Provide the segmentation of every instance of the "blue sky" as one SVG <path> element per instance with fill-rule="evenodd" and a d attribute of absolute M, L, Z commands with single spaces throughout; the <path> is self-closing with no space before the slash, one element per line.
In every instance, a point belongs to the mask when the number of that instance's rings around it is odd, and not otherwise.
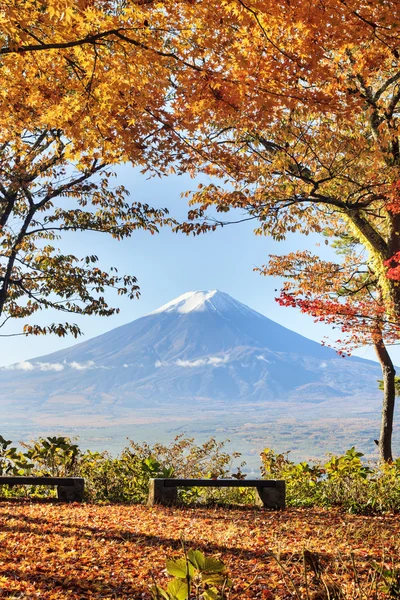
<path fill-rule="evenodd" d="M 202 236 L 192 237 L 172 233 L 169 229 L 163 229 L 159 235 L 153 236 L 145 232 L 138 232 L 130 239 L 118 242 L 104 235 L 92 233 L 69 233 L 63 241 L 62 248 L 78 255 L 97 254 L 103 267 L 116 266 L 121 273 L 136 274 L 141 290 L 141 299 L 131 301 L 124 297 L 108 296 L 121 309 L 119 314 L 112 317 L 71 317 L 71 321 L 79 323 L 85 334 L 78 342 L 98 335 L 144 315 L 187 291 L 220 289 L 270 318 L 291 329 L 318 342 L 325 336 L 338 337 L 336 332 L 293 309 L 280 307 L 274 300 L 279 288 L 279 279 L 265 277 L 253 272 L 253 268 L 267 262 L 268 254 L 282 254 L 301 248 L 307 248 L 317 252 L 318 237 L 293 235 L 283 242 L 278 243 L 266 237 L 254 236 L 252 222 L 227 227 Z M 188 177 L 171 176 L 163 179 L 155 178 L 150 180 L 129 166 L 118 167 L 116 183 L 123 184 L 130 190 L 131 198 L 158 207 L 168 207 L 172 215 L 183 220 L 187 211 L 187 200 L 180 198 L 181 192 L 196 188 L 197 183 Z M 47 354 L 77 343 L 72 337 L 60 339 L 53 336 L 39 337 L 23 337 L 2 337 L 0 348 L 0 366 Z M 35 322 L 44 323 L 60 320 L 60 315 L 48 311 L 35 318 Z M 367 348 L 356 352 L 359 356 L 374 359 L 373 349 Z M 21 323 L 13 322 L 2 333 L 12 333 L 20 330 Z M 400 349 L 393 348 L 391 354 L 400 365 Z M 318 249 L 324 253 L 330 252 L 324 245 Z"/>

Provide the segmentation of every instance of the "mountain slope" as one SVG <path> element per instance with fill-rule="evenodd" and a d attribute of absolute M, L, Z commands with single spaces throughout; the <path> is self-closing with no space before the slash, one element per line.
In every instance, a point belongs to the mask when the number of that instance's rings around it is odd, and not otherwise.
<path fill-rule="evenodd" d="M 208 411 L 222 405 L 248 406 L 268 402 L 280 403 L 317 404 L 350 397 L 377 398 L 376 381 L 380 373 L 377 363 L 356 358 L 347 359 L 339 358 L 335 352 L 283 327 L 221 292 L 215 290 L 211 292 L 192 292 L 185 294 L 145 316 L 100 336 L 63 350 L 0 370 L 0 382 L 3 392 L 0 408 L 37 420 L 51 417 L 53 423 L 78 420 L 87 424 L 94 420 L 123 420 L 147 408 L 157 407 L 167 417 L 173 419 L 174 411 L 171 406 L 187 407 L 186 416 L 193 410 Z"/>

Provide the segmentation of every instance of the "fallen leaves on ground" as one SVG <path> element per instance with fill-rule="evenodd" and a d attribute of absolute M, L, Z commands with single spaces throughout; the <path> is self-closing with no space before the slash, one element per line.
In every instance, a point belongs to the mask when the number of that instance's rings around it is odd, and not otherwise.
<path fill-rule="evenodd" d="M 400 518 L 394 515 L 375 517 L 352 516 L 336 510 L 308 509 L 290 509 L 278 512 L 252 508 L 174 508 L 112 505 L 102 506 L 21 501 L 5 501 L 0 504 L 0 598 L 59 600 L 66 598 L 75 600 L 92 599 L 147 599 L 154 579 L 163 585 L 166 581 L 165 562 L 167 558 L 182 555 L 181 536 L 185 538 L 187 547 L 199 549 L 210 555 L 216 555 L 226 563 L 234 584 L 231 597 L 244 599 L 257 598 L 265 600 L 294 598 L 320 600 L 328 598 L 389 598 L 388 592 L 378 588 L 376 571 L 371 564 L 385 565 L 391 569 L 399 568 Z"/>

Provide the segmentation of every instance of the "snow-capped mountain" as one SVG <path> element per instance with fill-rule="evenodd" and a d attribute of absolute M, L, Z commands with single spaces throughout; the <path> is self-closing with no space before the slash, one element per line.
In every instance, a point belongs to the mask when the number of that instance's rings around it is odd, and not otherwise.
<path fill-rule="evenodd" d="M 106 394 L 112 396 L 119 405 L 134 406 L 136 401 L 143 402 L 166 403 L 175 400 L 191 402 L 195 397 L 213 400 L 282 400 L 288 397 L 307 399 L 307 393 L 313 398 L 317 397 L 350 395 L 355 390 L 361 393 L 367 391 L 379 372 L 375 363 L 359 359 L 343 359 L 330 349 L 322 346 L 281 326 L 222 292 L 216 290 L 209 292 L 188 292 L 145 316 L 100 336 L 55 353 L 11 366 L 0 371 L 0 381 L 15 380 L 18 371 L 18 387 L 27 385 L 35 397 L 46 403 L 54 396 L 66 393 L 80 394 L 91 404 Z M 363 376 L 354 378 L 355 371 Z"/>
<path fill-rule="evenodd" d="M 172 422 L 190 420 L 194 414 L 203 419 L 212 414 L 236 415 L 236 421 L 248 419 L 251 411 L 259 414 L 262 406 L 271 405 L 275 416 L 303 415 L 308 410 L 324 407 L 324 415 L 352 412 L 361 400 L 365 404 L 372 401 L 376 411 L 380 400 L 376 382 L 380 374 L 377 363 L 356 358 L 341 358 L 334 351 L 281 326 L 222 292 L 215 291 L 186 293 L 149 314 L 107 333 L 61 351 L 0 369 L 0 384 L 3 390 L 0 412 L 16 418 L 52 425 L 106 425 L 110 423 L 142 423 L 162 420 Z"/>

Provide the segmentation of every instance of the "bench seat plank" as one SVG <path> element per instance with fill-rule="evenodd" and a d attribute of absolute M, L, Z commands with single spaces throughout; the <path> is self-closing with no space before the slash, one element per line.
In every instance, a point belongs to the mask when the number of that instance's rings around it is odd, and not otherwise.
<path fill-rule="evenodd" d="M 196 486 L 203 487 L 236 487 L 277 488 L 277 480 L 239 479 L 164 479 L 164 487 L 192 487 Z"/>

